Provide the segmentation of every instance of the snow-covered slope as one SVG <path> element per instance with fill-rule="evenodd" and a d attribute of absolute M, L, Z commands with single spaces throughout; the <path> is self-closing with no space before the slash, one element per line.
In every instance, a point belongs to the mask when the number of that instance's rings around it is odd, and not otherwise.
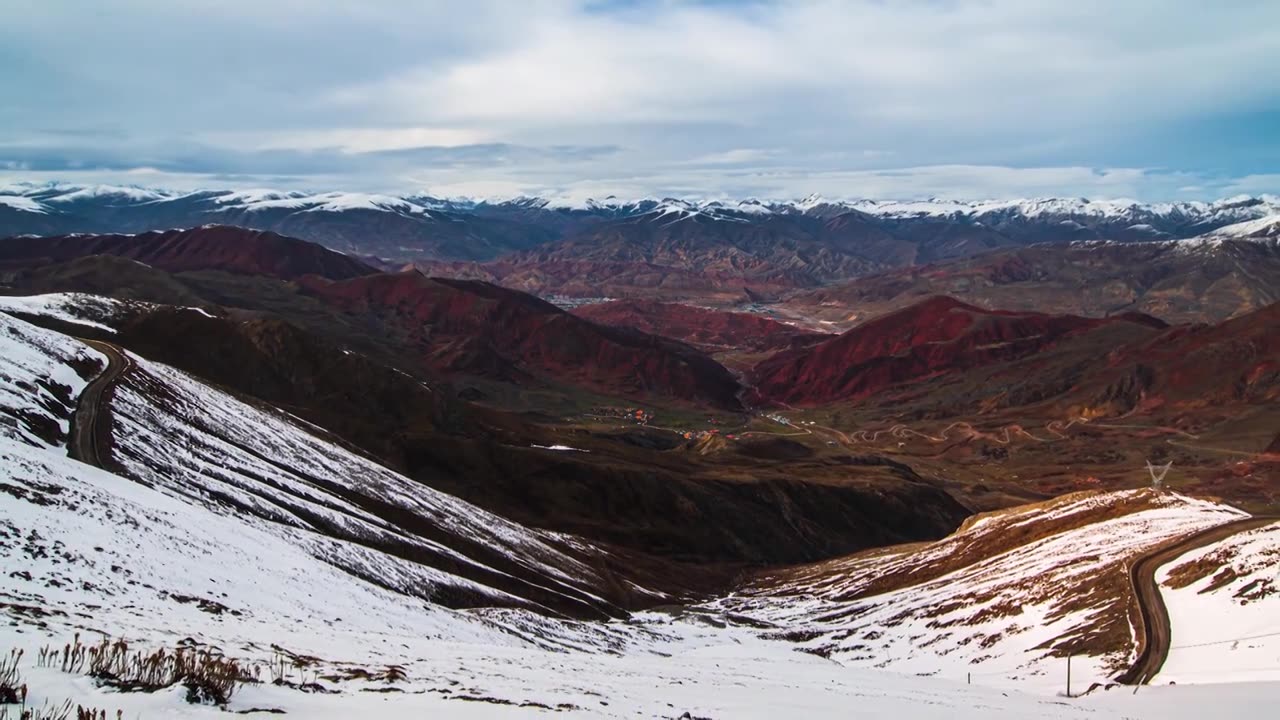
<path fill-rule="evenodd" d="M 33 213 L 44 214 L 48 212 L 48 208 L 37 200 L 24 196 L 6 195 L 0 194 L 0 205 L 9 208 L 20 211 Z"/>
<path fill-rule="evenodd" d="M 313 194 L 264 190 L 251 190 L 215 194 L 211 199 L 222 209 L 237 209 L 249 211 L 260 211 L 272 209 L 288 209 L 312 212 L 342 212 L 350 210 L 368 210 L 415 214 L 427 213 L 428 208 L 403 198 L 385 195 L 343 192 Z"/>
<path fill-rule="evenodd" d="M 105 363 L 105 358 L 98 352 L 66 336 L 39 328 L 0 312 L 0 436 L 39 446 L 63 447 L 76 399 L 87 383 Z"/>
<path fill-rule="evenodd" d="M 1173 629 L 1170 653 L 1155 682 L 1199 683 L 1280 680 L 1280 552 L 1280 522 L 1233 536 L 1221 542 L 1183 555 L 1159 570 L 1157 576 Z"/>
<path fill-rule="evenodd" d="M 58 204 L 92 200 L 118 204 L 131 204 L 151 202 L 168 199 L 175 196 L 174 192 L 148 189 L 132 186 L 92 185 L 67 187 L 62 191 L 46 192 L 41 195 L 45 203 Z"/>
<path fill-rule="evenodd" d="M 1240 238 L 1263 239 L 1280 239 L 1280 212 L 1252 220 L 1236 223 L 1219 228 L 1205 235 L 1206 238 L 1219 239 Z"/>
<path fill-rule="evenodd" d="M 279 709 L 299 717 L 524 717 L 542 711 L 589 717 L 773 717 L 788 712 L 810 717 L 845 717 L 854 704 L 873 714 L 933 718 L 1107 717 L 1044 698 L 842 667 L 761 637 L 752 629 L 651 612 L 613 621 L 576 622 L 521 607 L 451 610 L 436 602 L 438 592 L 471 591 L 498 605 L 507 604 L 502 590 L 464 575 L 464 566 L 480 562 L 428 536 L 425 526 L 462 535 L 511 559 L 503 573 L 519 565 L 538 575 L 550 591 L 586 599 L 593 571 L 568 553 L 594 551 L 587 545 L 516 526 L 456 499 L 423 488 L 325 440 L 322 432 L 272 410 L 247 405 L 170 368 L 133 357 L 111 402 L 113 453 L 129 478 L 82 464 L 20 432 L 0 437 L 0 645 L 25 650 L 22 670 L 33 705 L 65 699 L 141 717 L 213 717 L 218 709 L 185 705 L 181 687 L 155 694 L 111 692 L 79 674 L 36 666 L 37 649 L 81 639 L 122 638 L 136 648 L 212 645 L 230 656 L 265 665 L 278 650 L 297 660 L 286 672 L 294 683 L 317 679 L 340 694 L 307 694 L 287 687 L 249 686 L 234 695 L 230 710 Z M 0 314 L 0 357 L 9 362 L 0 376 L 0 416 L 13 417 L 41 402 L 36 383 L 45 376 L 63 378 L 77 393 L 86 383 L 72 367 L 97 355 L 71 339 Z M 394 526 L 355 498 L 359 492 L 422 518 L 421 535 Z M 425 553 L 454 556 L 457 565 L 444 569 L 422 562 Z M 394 682 L 380 676 L 394 664 L 405 676 Z"/>
<path fill-rule="evenodd" d="M 106 321 L 120 313 L 124 305 L 120 300 L 82 293 L 51 293 L 31 296 L 0 296 L 0 313 L 15 313 L 46 317 L 87 326 L 109 332 L 116 332 Z"/>
<path fill-rule="evenodd" d="M 257 408 L 215 390 L 172 368 L 134 358 L 135 368 L 126 375 L 112 402 L 116 458 L 130 476 L 225 512 L 264 522 L 269 530 L 309 549 L 320 559 L 405 594 L 467 605 L 511 605 L 544 608 L 576 607 L 586 613 L 607 611 L 608 603 L 594 593 L 607 581 L 576 556 L 577 550 L 553 535 L 532 531 L 415 482 L 320 437 L 275 411 Z"/>
<path fill-rule="evenodd" d="M 773 624 L 779 637 L 844 664 L 963 679 L 969 674 L 987 683 L 1040 687 L 1049 691 L 1062 688 L 1066 654 L 1076 655 L 1072 668 L 1079 690 L 1106 681 L 1131 661 L 1135 641 L 1131 624 L 1132 603 L 1127 568 L 1132 559 L 1170 539 L 1235 519 L 1243 513 L 1225 506 L 1174 494 L 1146 490 L 1109 493 L 1081 493 L 1042 504 L 979 516 L 949 538 L 928 545 L 865 553 L 762 578 L 742 594 L 717 603 L 717 607 Z"/>

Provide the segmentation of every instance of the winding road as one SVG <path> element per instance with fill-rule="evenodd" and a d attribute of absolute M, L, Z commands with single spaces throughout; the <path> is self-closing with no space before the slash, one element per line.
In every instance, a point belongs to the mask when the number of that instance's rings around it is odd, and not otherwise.
<path fill-rule="evenodd" d="M 1132 666 L 1116 678 L 1118 682 L 1131 685 L 1147 684 L 1159 673 L 1167 657 L 1171 642 L 1171 628 L 1166 606 L 1161 595 L 1155 575 L 1158 568 L 1193 550 L 1219 542 L 1236 534 L 1268 525 L 1280 520 L 1280 516 L 1250 516 L 1210 528 L 1157 547 L 1136 560 L 1130 568 L 1131 587 L 1138 604 L 1141 620 L 1140 651 Z"/>
<path fill-rule="evenodd" d="M 68 442 L 68 455 L 73 459 L 105 469 L 110 454 L 102 441 L 110 435 L 105 419 L 109 411 L 104 401 L 106 392 L 132 364 L 123 351 L 110 343 L 82 338 L 77 339 L 103 353 L 108 359 L 108 366 L 85 387 L 78 400 L 71 427 L 71 436 Z"/>

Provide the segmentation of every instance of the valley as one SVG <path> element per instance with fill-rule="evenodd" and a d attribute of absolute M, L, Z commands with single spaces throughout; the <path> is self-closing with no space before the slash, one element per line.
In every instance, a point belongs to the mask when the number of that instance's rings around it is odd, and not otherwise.
<path fill-rule="evenodd" d="M 27 652 L 121 639 L 146 652 L 180 645 L 244 664 L 232 695 L 217 704 L 188 703 L 179 685 L 137 694 L 48 665 L 22 668 L 42 702 L 64 697 L 141 715 L 203 717 L 217 708 L 338 718 L 359 711 L 414 718 L 425 709 L 451 716 L 770 717 L 783 710 L 833 718 L 845 704 L 926 717 L 1145 717 L 1225 681 L 1280 682 L 1266 655 L 1273 651 L 1280 423 L 1280 332 L 1270 225 L 1252 219 L 1190 240 L 1036 243 L 976 239 L 901 269 L 882 254 L 863 262 L 835 256 L 825 235 L 791 245 L 793 226 L 849 216 L 854 207 L 790 210 L 744 234 L 716 235 L 748 210 L 658 205 L 560 212 L 564 232 L 614 232 L 625 258 L 590 233 L 578 244 L 522 249 L 511 267 L 564 267 L 598 284 L 597 263 L 683 268 L 699 279 L 639 287 L 633 278 L 580 288 L 588 302 L 550 302 L 527 292 L 577 294 L 558 280 L 530 284 L 473 259 L 381 261 L 372 246 L 347 255 L 289 235 L 232 226 L 0 239 L 0 454 L 0 549 L 10 570 L 0 585 L 3 642 Z M 856 209 L 895 228 L 941 222 L 935 213 Z M 1247 711 L 1258 694 L 1232 685 L 1214 700 Z M 719 259 L 690 254 L 708 238 L 729 250 Z M 1147 264 L 1142 278 L 1115 270 L 1131 255 Z M 776 254 L 790 248 L 818 259 L 803 266 Z M 1223 620 L 1205 625 L 1195 615 L 1210 606 Z"/>

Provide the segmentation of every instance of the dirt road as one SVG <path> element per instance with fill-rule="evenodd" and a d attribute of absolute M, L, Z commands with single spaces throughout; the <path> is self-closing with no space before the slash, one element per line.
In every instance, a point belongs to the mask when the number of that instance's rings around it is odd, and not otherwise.
<path fill-rule="evenodd" d="M 1214 527 L 1158 547 L 1138 559 L 1130 568 L 1131 586 L 1138 603 L 1141 619 L 1140 651 L 1133 665 L 1115 679 L 1120 683 L 1138 685 L 1149 683 L 1160 671 L 1168 655 L 1172 634 L 1167 610 L 1155 579 L 1156 570 L 1187 552 L 1213 544 L 1236 534 L 1277 522 L 1280 516 L 1251 516 Z"/>
<path fill-rule="evenodd" d="M 89 383 L 79 397 L 72 424 L 68 447 L 68 455 L 73 459 L 105 469 L 109 456 L 104 441 L 110 436 L 105 418 L 109 412 L 104 401 L 106 391 L 132 364 L 120 349 L 108 343 L 80 338 L 80 340 L 106 355 L 108 359 L 108 365 L 94 380 Z"/>

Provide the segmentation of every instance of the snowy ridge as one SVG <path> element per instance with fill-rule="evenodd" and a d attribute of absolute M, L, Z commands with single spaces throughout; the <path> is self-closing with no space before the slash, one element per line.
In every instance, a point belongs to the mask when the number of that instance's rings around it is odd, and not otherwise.
<path fill-rule="evenodd" d="M 1074 670 L 1085 684 L 1105 682 L 1131 660 L 1135 639 L 1126 618 L 1130 601 L 1126 563 L 1162 542 L 1244 516 L 1236 509 L 1179 495 L 1142 490 L 1108 493 L 1081 493 L 1039 505 L 980 516 L 946 539 L 904 552 L 875 551 L 801 568 L 781 578 L 768 578 L 716 606 L 787 629 L 778 634 L 793 638 L 798 646 L 850 665 L 956 678 L 972 673 L 990 683 L 1053 687 L 1059 682 L 1062 660 L 1055 647 L 1075 647 Z M 1010 547 L 1008 537 L 1028 537 Z"/>
<path fill-rule="evenodd" d="M 262 188 L 253 188 L 226 192 L 217 194 L 213 197 L 213 201 L 220 205 L 241 205 L 250 206 L 257 203 L 286 201 L 293 200 L 299 200 L 309 197 L 306 193 L 294 191 L 280 191 Z"/>
<path fill-rule="evenodd" d="M 424 214 L 429 209 L 403 198 L 386 195 L 342 192 L 333 192 L 317 194 L 309 194 L 298 192 L 280 192 L 260 189 L 249 191 L 234 192 L 215 196 L 214 201 L 223 209 L 237 209 L 252 212 L 279 209 L 286 209 L 310 212 L 341 212 L 353 210 L 365 210 L 384 211 L 409 214 Z"/>
<path fill-rule="evenodd" d="M 451 536 L 470 539 L 543 580 L 535 588 L 586 604 L 600 601 L 587 589 L 603 581 L 593 569 L 561 549 L 553 538 L 531 531 L 450 496 L 439 493 L 307 433 L 278 416 L 238 401 L 166 366 L 134 358 L 137 368 L 117 391 L 113 407 L 117 433 L 116 456 L 130 475 L 200 503 L 216 497 L 224 512 L 234 510 L 267 521 L 273 531 L 287 533 L 294 542 L 307 545 L 328 562 L 364 577 L 376 577 L 398 591 L 428 599 L 449 589 L 487 597 L 489 604 L 528 605 L 506 592 L 382 552 L 378 548 L 412 547 L 415 555 L 426 555 L 459 567 L 459 572 L 490 577 L 520 586 L 528 584 L 427 536 L 412 535 L 346 497 L 345 487 L 408 512 Z M 327 535 L 371 545 L 372 549 L 306 533 L 314 527 L 323 527 Z"/>
<path fill-rule="evenodd" d="M 104 322 L 118 315 L 124 305 L 121 301 L 101 296 L 79 293 L 52 293 L 43 295 L 25 296 L 0 296 L 0 312 L 18 313 L 48 317 L 115 333 L 114 328 Z"/>
<path fill-rule="evenodd" d="M 1259 239 L 1274 238 L 1280 238 L 1280 211 L 1278 213 L 1252 220 L 1229 225 L 1208 233 L 1203 237 L 1210 238 L 1255 238 Z"/>
<path fill-rule="evenodd" d="M 174 193 L 131 186 L 93 185 L 73 188 L 66 192 L 61 192 L 44 196 L 44 202 L 57 204 L 74 202 L 86 200 L 95 200 L 104 199 L 110 202 L 132 204 L 153 202 L 173 197 Z"/>
<path fill-rule="evenodd" d="M 1236 535 L 1216 544 L 1187 553 L 1159 569 L 1156 577 L 1175 632 L 1170 653 L 1156 681 L 1161 682 L 1185 682 L 1280 681 L 1280 666 L 1274 661 L 1280 649 L 1280 522 Z M 1214 618 L 1216 622 L 1204 622 L 1205 618 Z"/>
<path fill-rule="evenodd" d="M 98 368 L 104 366 L 105 359 L 100 353 L 64 335 L 37 327 L 0 312 L 0 436 L 42 447 L 63 447 L 69 428 L 69 421 L 76 399 Z M 83 376 L 76 368 L 82 368 L 88 377 Z"/>
<path fill-rule="evenodd" d="M 1209 224 L 1239 223 L 1280 213 L 1280 195 L 1238 196 L 1210 202 L 1196 201 L 1144 203 L 1129 199 L 1039 198 L 966 201 L 939 199 L 829 199 L 815 194 L 801 199 L 659 198 L 622 198 L 612 195 L 596 198 L 568 195 L 543 197 L 521 196 L 502 198 L 441 198 L 422 193 L 395 195 L 352 192 L 309 192 L 257 188 L 237 190 L 213 189 L 185 193 L 125 186 L 16 183 L 0 187 L 0 205 L 35 213 L 59 211 L 56 206 L 95 199 L 114 206 L 201 200 L 216 209 L 239 209 L 252 212 L 276 209 L 324 212 L 370 210 L 421 216 L 429 211 L 472 212 L 482 208 L 498 208 L 596 213 L 616 217 L 639 216 L 657 212 L 684 217 L 702 216 L 722 220 L 741 220 L 777 214 L 808 214 L 816 212 L 858 212 L 887 219 L 955 218 L 994 223 L 1019 218 L 1031 220 L 1072 219 L 1090 222 L 1125 222 L 1128 227 L 1148 225 L 1152 219 Z"/>
<path fill-rule="evenodd" d="M 45 205 L 31 198 L 22 196 L 0 194 L 0 205 L 9 208 L 20 211 L 41 214 L 46 214 L 50 211 Z"/>

